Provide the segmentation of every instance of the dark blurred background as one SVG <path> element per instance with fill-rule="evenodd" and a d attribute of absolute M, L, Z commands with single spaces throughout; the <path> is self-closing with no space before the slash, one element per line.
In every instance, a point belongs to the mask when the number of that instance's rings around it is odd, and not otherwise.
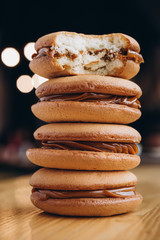
<path fill-rule="evenodd" d="M 55 1 L 13 1 L 1 0 L 0 29 L 0 55 L 5 48 L 12 47 L 16 49 L 20 55 L 20 61 L 15 67 L 9 67 L 4 64 L 1 56 L 0 65 L 0 162 L 3 166 L 8 165 L 23 169 L 33 169 L 33 167 L 27 160 L 25 156 L 25 150 L 29 147 L 36 145 L 32 136 L 33 133 L 42 123 L 33 116 L 30 109 L 31 105 L 37 101 L 34 93 L 34 89 L 27 93 L 21 92 L 17 87 L 17 79 L 22 75 L 28 75 L 32 78 L 33 74 L 28 67 L 29 62 L 24 55 L 24 48 L 28 42 L 34 42 L 43 35 L 57 31 L 74 31 L 79 33 L 94 34 L 104 34 L 116 32 L 121 32 L 130 35 L 140 43 L 141 51 L 145 61 L 141 66 L 141 71 L 133 80 L 137 82 L 141 87 L 143 91 L 143 97 L 141 98 L 142 108 L 142 118 L 133 124 L 132 124 L 143 136 L 142 144 L 139 148 L 143 149 L 142 162 L 159 161 L 160 155 L 160 2 L 155 0 L 149 1 L 142 0 L 126 1 Z M 29 78 L 30 83 L 34 81 Z"/>

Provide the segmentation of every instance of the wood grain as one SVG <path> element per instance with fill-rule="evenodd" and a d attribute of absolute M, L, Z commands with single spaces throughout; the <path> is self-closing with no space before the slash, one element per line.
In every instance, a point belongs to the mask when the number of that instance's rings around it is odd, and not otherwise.
<path fill-rule="evenodd" d="M 145 240 L 160 240 L 160 165 L 143 165 L 132 171 L 137 175 L 139 181 L 136 189 L 143 195 L 144 200 L 141 206 L 134 212 L 122 215 L 110 217 L 62 217 L 44 213 L 34 207 L 31 203 L 29 198 L 31 189 L 28 183 L 30 176 L 15 177 L 8 180 L 1 180 L 0 187 L 0 239 L 3 240 L 24 240 L 31 240 L 54 239 L 58 240 L 87 239 L 98 240 L 115 239 L 122 240 L 120 239 L 138 240 L 136 239 Z"/>

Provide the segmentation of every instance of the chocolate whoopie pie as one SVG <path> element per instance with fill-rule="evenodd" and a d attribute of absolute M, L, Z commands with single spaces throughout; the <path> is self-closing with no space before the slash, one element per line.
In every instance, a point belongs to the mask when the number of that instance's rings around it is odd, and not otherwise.
<path fill-rule="evenodd" d="M 40 166 L 50 168 L 84 170 L 127 170 L 136 167 L 140 162 L 140 157 L 136 155 L 139 152 L 136 144 L 140 142 L 141 138 L 140 134 L 136 130 L 131 127 L 123 125 L 105 124 L 83 123 L 56 123 L 44 125 L 37 129 L 34 134 L 35 139 L 42 141 L 42 148 L 38 148 L 28 149 L 27 154 L 28 159 L 33 163 Z"/>
<path fill-rule="evenodd" d="M 81 76 L 63 77 L 59 78 L 50 80 L 46 82 L 39 86 L 36 90 L 36 94 L 39 99 L 38 103 L 34 104 L 32 107 L 32 111 L 36 117 L 46 122 L 89 122 L 112 123 L 127 124 L 135 121 L 141 116 L 140 105 L 139 99 L 142 93 L 142 92 L 139 86 L 133 82 L 123 79 L 111 77 L 98 76 L 92 75 L 85 75 Z"/>
<path fill-rule="evenodd" d="M 136 192 L 135 186 L 137 182 L 136 176 L 132 173 L 127 171 L 107 172 L 101 171 L 102 172 L 90 171 L 76 171 L 58 170 L 42 168 L 33 174 L 30 180 L 30 184 L 33 188 L 31 198 L 32 203 L 37 207 L 45 211 L 50 213 L 62 215 L 81 216 L 109 216 L 129 212 L 135 209 L 142 201 L 142 196 Z"/>
<path fill-rule="evenodd" d="M 139 71 L 140 65 L 143 61 L 143 57 L 140 53 L 140 47 L 137 41 L 131 37 L 121 33 L 116 33 L 105 35 L 90 35 L 80 34 L 72 32 L 66 32 L 57 32 L 46 35 L 38 39 L 35 44 L 36 54 L 33 54 L 33 59 L 30 63 L 30 69 L 35 73 L 43 77 L 51 79 L 51 78 L 59 76 L 78 75 L 87 74 L 92 75 L 115 76 L 127 79 L 130 79 L 136 75 Z"/>

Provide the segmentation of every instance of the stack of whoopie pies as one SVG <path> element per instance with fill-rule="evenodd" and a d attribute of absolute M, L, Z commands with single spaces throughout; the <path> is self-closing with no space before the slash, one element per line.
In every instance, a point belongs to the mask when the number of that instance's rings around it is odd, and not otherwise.
<path fill-rule="evenodd" d="M 37 129 L 34 134 L 35 139 L 42 141 L 42 147 L 27 150 L 27 155 L 30 161 L 35 164 L 42 167 L 31 176 L 30 183 L 33 188 L 31 198 L 32 201 L 35 206 L 47 212 L 63 215 L 88 216 L 107 216 L 129 212 L 136 208 L 142 202 L 142 196 L 136 192 L 135 186 L 137 182 L 136 176 L 128 170 L 138 166 L 140 162 L 137 145 L 141 139 L 140 134 L 133 128 L 124 124 L 129 124 L 135 121 L 141 116 L 139 99 L 142 93 L 140 87 L 133 82 L 127 81 L 138 73 L 140 64 L 143 60 L 142 56 L 139 54 L 140 50 L 139 44 L 132 38 L 121 33 L 97 36 L 80 34 L 68 32 L 58 32 L 41 37 L 36 43 L 35 46 L 37 53 L 33 55 L 33 59 L 30 64 L 30 67 L 33 72 L 50 80 L 39 86 L 36 90 L 36 95 L 40 100 L 32 106 L 32 111 L 36 117 L 48 123 Z"/>

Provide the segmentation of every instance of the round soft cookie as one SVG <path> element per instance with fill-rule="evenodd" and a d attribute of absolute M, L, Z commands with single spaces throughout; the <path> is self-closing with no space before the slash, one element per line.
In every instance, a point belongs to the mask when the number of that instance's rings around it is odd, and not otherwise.
<path fill-rule="evenodd" d="M 139 143 L 141 140 L 141 136 L 139 132 L 137 130 L 132 127 L 125 125 L 112 124 L 108 124 L 84 123 L 50 123 L 52 124 L 47 124 L 40 127 L 34 132 L 34 136 L 36 140 L 41 140 L 68 141 L 68 140 L 75 141 L 88 141 L 101 142 L 103 141 L 110 142 L 135 143 Z"/>
<path fill-rule="evenodd" d="M 35 172 L 32 176 L 30 180 L 30 184 L 33 188 L 31 198 L 32 203 L 37 207 L 47 212 L 60 215 L 83 216 L 108 216 L 120 214 L 132 211 L 139 206 L 142 201 L 142 196 L 136 192 L 135 186 L 137 182 L 136 176 L 132 173 L 127 171 L 107 172 L 101 171 L 102 172 L 88 171 L 77 171 L 57 170 L 42 168 Z"/>
<path fill-rule="evenodd" d="M 130 79 L 136 75 L 139 71 L 140 65 L 143 61 L 143 57 L 140 53 L 140 47 L 137 41 L 131 37 L 121 33 L 116 33 L 105 35 L 90 35 L 80 34 L 73 32 L 66 32 L 57 32 L 49 34 L 39 38 L 35 44 L 35 50 L 38 52 L 32 55 L 32 60 L 30 63 L 30 69 L 35 73 L 43 77 L 51 79 L 51 78 L 60 76 L 75 75 L 89 74 L 109 76 L 115 76 L 127 79 Z"/>
<path fill-rule="evenodd" d="M 139 86 L 133 82 L 118 78 L 92 75 L 85 75 L 81 76 L 63 77 L 48 81 L 39 86 L 36 90 L 36 94 L 39 99 L 37 103 L 32 106 L 32 111 L 35 116 L 41 120 L 48 122 L 88 122 L 111 123 L 128 124 L 137 120 L 141 116 L 140 105 L 139 99 L 142 93 L 142 92 Z"/>
<path fill-rule="evenodd" d="M 82 170 L 95 170 L 99 171 L 102 170 L 106 171 L 115 170 L 126 170 L 131 169 L 139 165 L 140 161 L 140 157 L 137 155 L 138 151 L 136 143 L 140 142 L 141 138 L 140 134 L 136 130 L 131 127 L 123 125 L 80 123 L 56 123 L 45 125 L 37 129 L 34 134 L 35 139 L 42 141 L 42 148 L 36 148 L 28 149 L 27 154 L 28 159 L 33 163 L 39 166 L 50 168 Z"/>
<path fill-rule="evenodd" d="M 27 150 L 27 156 L 30 161 L 36 165 L 43 167 L 62 169 L 88 170 L 104 170 L 108 171 L 123 170 L 127 170 L 132 169 L 136 167 L 140 164 L 140 157 L 136 155 L 127 154 L 119 153 L 103 152 L 87 151 L 83 151 L 77 150 L 73 151 L 49 149 L 38 148 L 35 148 Z"/>

